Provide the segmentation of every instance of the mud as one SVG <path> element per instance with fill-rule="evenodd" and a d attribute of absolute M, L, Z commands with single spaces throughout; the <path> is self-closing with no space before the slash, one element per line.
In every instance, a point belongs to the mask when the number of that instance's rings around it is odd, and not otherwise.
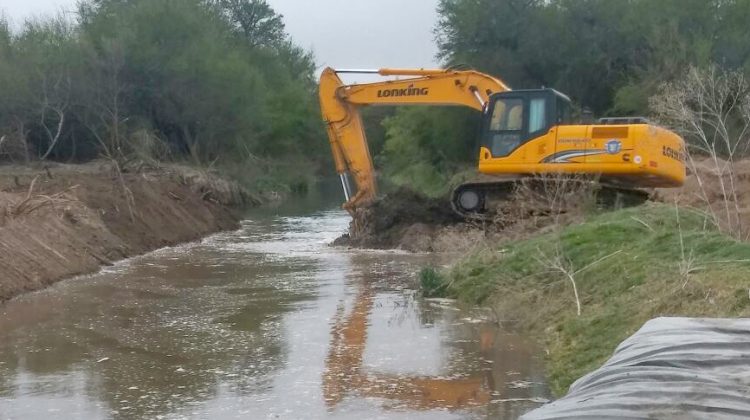
<path fill-rule="evenodd" d="M 353 217 L 348 234 L 337 239 L 332 245 L 357 248 L 398 249 L 413 252 L 465 252 L 485 244 L 518 239 L 544 231 L 557 224 L 575 221 L 584 217 L 578 204 L 583 205 L 583 200 L 574 200 L 577 204 L 566 204 L 564 211 L 556 208 L 560 203 L 549 202 L 546 196 L 520 188 L 510 200 L 504 202 L 493 211 L 494 217 L 488 221 L 467 221 L 454 213 L 448 199 L 429 198 L 407 189 L 403 188 L 394 193 L 385 195 L 368 207 L 358 210 Z M 590 191 L 568 191 L 572 194 L 591 194 Z M 570 201 L 572 195 L 568 194 L 565 199 Z"/>
<path fill-rule="evenodd" d="M 51 165 L 35 168 L 8 166 L 0 168 L 0 303 L 21 293 L 39 289 L 64 278 L 93 272 L 118 260 L 166 246 L 198 239 L 210 233 L 236 228 L 239 218 L 229 209 L 259 202 L 232 183 L 206 173 L 178 166 L 156 169 L 140 168 L 125 172 L 113 164 L 97 162 L 84 165 Z"/>
<path fill-rule="evenodd" d="M 357 210 L 350 225 L 349 233 L 337 239 L 333 245 L 360 248 L 389 249 L 398 248 L 414 252 L 423 251 L 427 252 L 444 250 L 443 241 L 445 230 L 455 230 L 459 232 L 468 233 L 471 229 L 452 211 L 448 200 L 427 197 L 407 188 L 401 188 L 379 198 L 369 206 Z"/>

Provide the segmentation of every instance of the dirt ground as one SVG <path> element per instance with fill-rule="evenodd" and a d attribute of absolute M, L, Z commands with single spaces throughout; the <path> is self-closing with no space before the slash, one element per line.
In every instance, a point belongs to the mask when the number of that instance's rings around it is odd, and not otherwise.
<path fill-rule="evenodd" d="M 0 302 L 24 292 L 40 289 L 58 280 L 77 275 L 95 272 L 100 266 L 162 247 L 198 239 L 210 233 L 236 228 L 238 219 L 229 208 L 258 202 L 234 184 L 196 170 L 177 166 L 135 170 L 123 173 L 110 163 L 95 162 L 84 165 L 68 165 L 52 164 L 33 168 L 9 166 L 0 167 Z"/>
<path fill-rule="evenodd" d="M 372 205 L 358 210 L 350 226 L 350 233 L 338 239 L 333 245 L 367 248 L 377 248 L 381 249 L 400 248 L 412 251 L 441 251 L 440 242 L 444 236 L 442 230 L 456 227 L 460 220 L 443 200 L 426 197 L 406 188 L 402 188 L 376 200 Z"/>
<path fill-rule="evenodd" d="M 487 243 L 519 239 L 551 229 L 555 224 L 576 222 L 585 216 L 572 212 L 555 218 L 524 210 L 528 203 L 523 200 L 508 203 L 507 212 L 508 217 L 500 223 L 468 223 L 453 215 L 448 200 L 427 198 L 407 189 L 402 189 L 390 194 L 384 195 L 367 208 L 360 209 L 353 219 L 349 234 L 338 239 L 333 245 L 380 249 L 399 249 L 415 252 L 464 252 Z M 677 202 L 680 206 L 694 208 L 714 216 L 725 231 L 730 232 L 740 229 L 750 235 L 750 159 L 736 162 L 730 166 L 724 160 L 698 159 L 694 165 L 689 165 L 688 176 L 684 187 L 677 189 L 664 189 L 651 191 L 652 200 L 670 203 Z M 729 175 L 731 166 L 734 175 Z"/>
<path fill-rule="evenodd" d="M 350 233 L 337 239 L 333 245 L 360 248 L 387 249 L 398 249 L 414 252 L 464 252 L 490 241 L 508 240 L 521 237 L 531 232 L 537 232 L 552 224 L 553 220 L 549 217 L 526 211 L 523 205 L 510 206 L 503 223 L 497 220 L 493 222 L 466 221 L 454 213 L 447 199 L 429 198 L 406 188 L 401 189 L 378 198 L 371 206 L 357 210 L 350 225 Z M 513 223 L 507 223 L 507 219 L 513 219 Z"/>

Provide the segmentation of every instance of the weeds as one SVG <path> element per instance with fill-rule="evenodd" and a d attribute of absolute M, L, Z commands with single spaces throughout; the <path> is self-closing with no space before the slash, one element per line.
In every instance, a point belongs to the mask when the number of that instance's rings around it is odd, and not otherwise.
<path fill-rule="evenodd" d="M 443 277 L 434 267 L 426 267 L 421 270 L 419 276 L 421 289 L 424 297 L 435 297 L 442 296 L 447 286 Z"/>
<path fill-rule="evenodd" d="M 471 253 L 447 271 L 429 274 L 430 287 L 442 295 L 470 302 L 491 304 L 501 320 L 514 321 L 515 326 L 543 337 L 549 350 L 549 377 L 555 393 L 562 394 L 571 382 L 601 364 L 619 343 L 649 319 L 658 316 L 750 316 L 750 302 L 747 279 L 750 275 L 750 245 L 726 236 L 710 225 L 706 229 L 704 213 L 689 209 L 676 210 L 672 205 L 650 204 L 643 206 L 596 215 L 579 224 L 570 225 L 545 234 L 503 245 L 503 252 L 490 248 Z"/>
<path fill-rule="evenodd" d="M 659 121 L 681 134 L 687 141 L 687 148 L 684 152 L 687 165 L 698 184 L 698 200 L 715 227 L 728 235 L 740 239 L 747 239 L 750 232 L 743 224 L 743 211 L 740 204 L 741 183 L 736 164 L 750 153 L 750 84 L 741 71 L 725 71 L 712 66 L 704 70 L 693 67 L 689 69 L 681 80 L 663 84 L 658 94 L 651 98 L 650 105 Z"/>

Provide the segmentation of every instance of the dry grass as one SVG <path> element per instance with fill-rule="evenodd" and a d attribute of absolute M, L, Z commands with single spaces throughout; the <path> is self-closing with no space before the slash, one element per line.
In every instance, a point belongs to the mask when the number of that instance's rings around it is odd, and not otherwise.
<path fill-rule="evenodd" d="M 746 240 L 750 237 L 750 227 L 747 223 L 747 210 L 742 203 L 746 188 L 741 171 L 742 159 L 750 155 L 750 84 L 742 72 L 722 70 L 714 66 L 706 69 L 690 68 L 680 80 L 663 84 L 660 88 L 658 94 L 651 98 L 650 104 L 658 121 L 680 133 L 687 142 L 687 148 L 684 152 L 688 169 L 692 175 L 693 191 L 698 202 L 694 204 L 703 210 L 710 217 L 710 221 L 716 228 L 733 237 Z"/>
<path fill-rule="evenodd" d="M 10 221 L 33 213 L 47 207 L 56 208 L 76 203 L 80 203 L 69 193 L 79 187 L 76 185 L 54 194 L 36 194 L 34 190 L 38 177 L 35 177 L 29 186 L 27 193 L 19 198 L 17 194 L 9 195 L 7 200 L 0 208 L 0 226 L 4 225 Z"/>

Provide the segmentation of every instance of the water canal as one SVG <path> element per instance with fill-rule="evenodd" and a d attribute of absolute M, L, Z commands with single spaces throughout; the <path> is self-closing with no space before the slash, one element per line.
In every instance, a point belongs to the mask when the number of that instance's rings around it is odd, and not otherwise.
<path fill-rule="evenodd" d="M 221 419 L 393 419 L 514 418 L 545 401 L 549 397 L 537 348 L 522 337 L 500 330 L 484 311 L 460 308 L 452 301 L 421 299 L 414 289 L 416 271 L 425 264 L 440 264 L 439 256 L 332 248 L 327 245 L 346 230 L 349 218 L 343 211 L 299 209 L 264 210 L 249 215 L 239 231 L 219 234 L 197 243 L 162 250 L 109 267 L 95 275 L 62 282 L 46 290 L 20 297 L 0 307 L 0 419 L 86 418 L 91 419 L 169 419 L 192 418 Z"/>

